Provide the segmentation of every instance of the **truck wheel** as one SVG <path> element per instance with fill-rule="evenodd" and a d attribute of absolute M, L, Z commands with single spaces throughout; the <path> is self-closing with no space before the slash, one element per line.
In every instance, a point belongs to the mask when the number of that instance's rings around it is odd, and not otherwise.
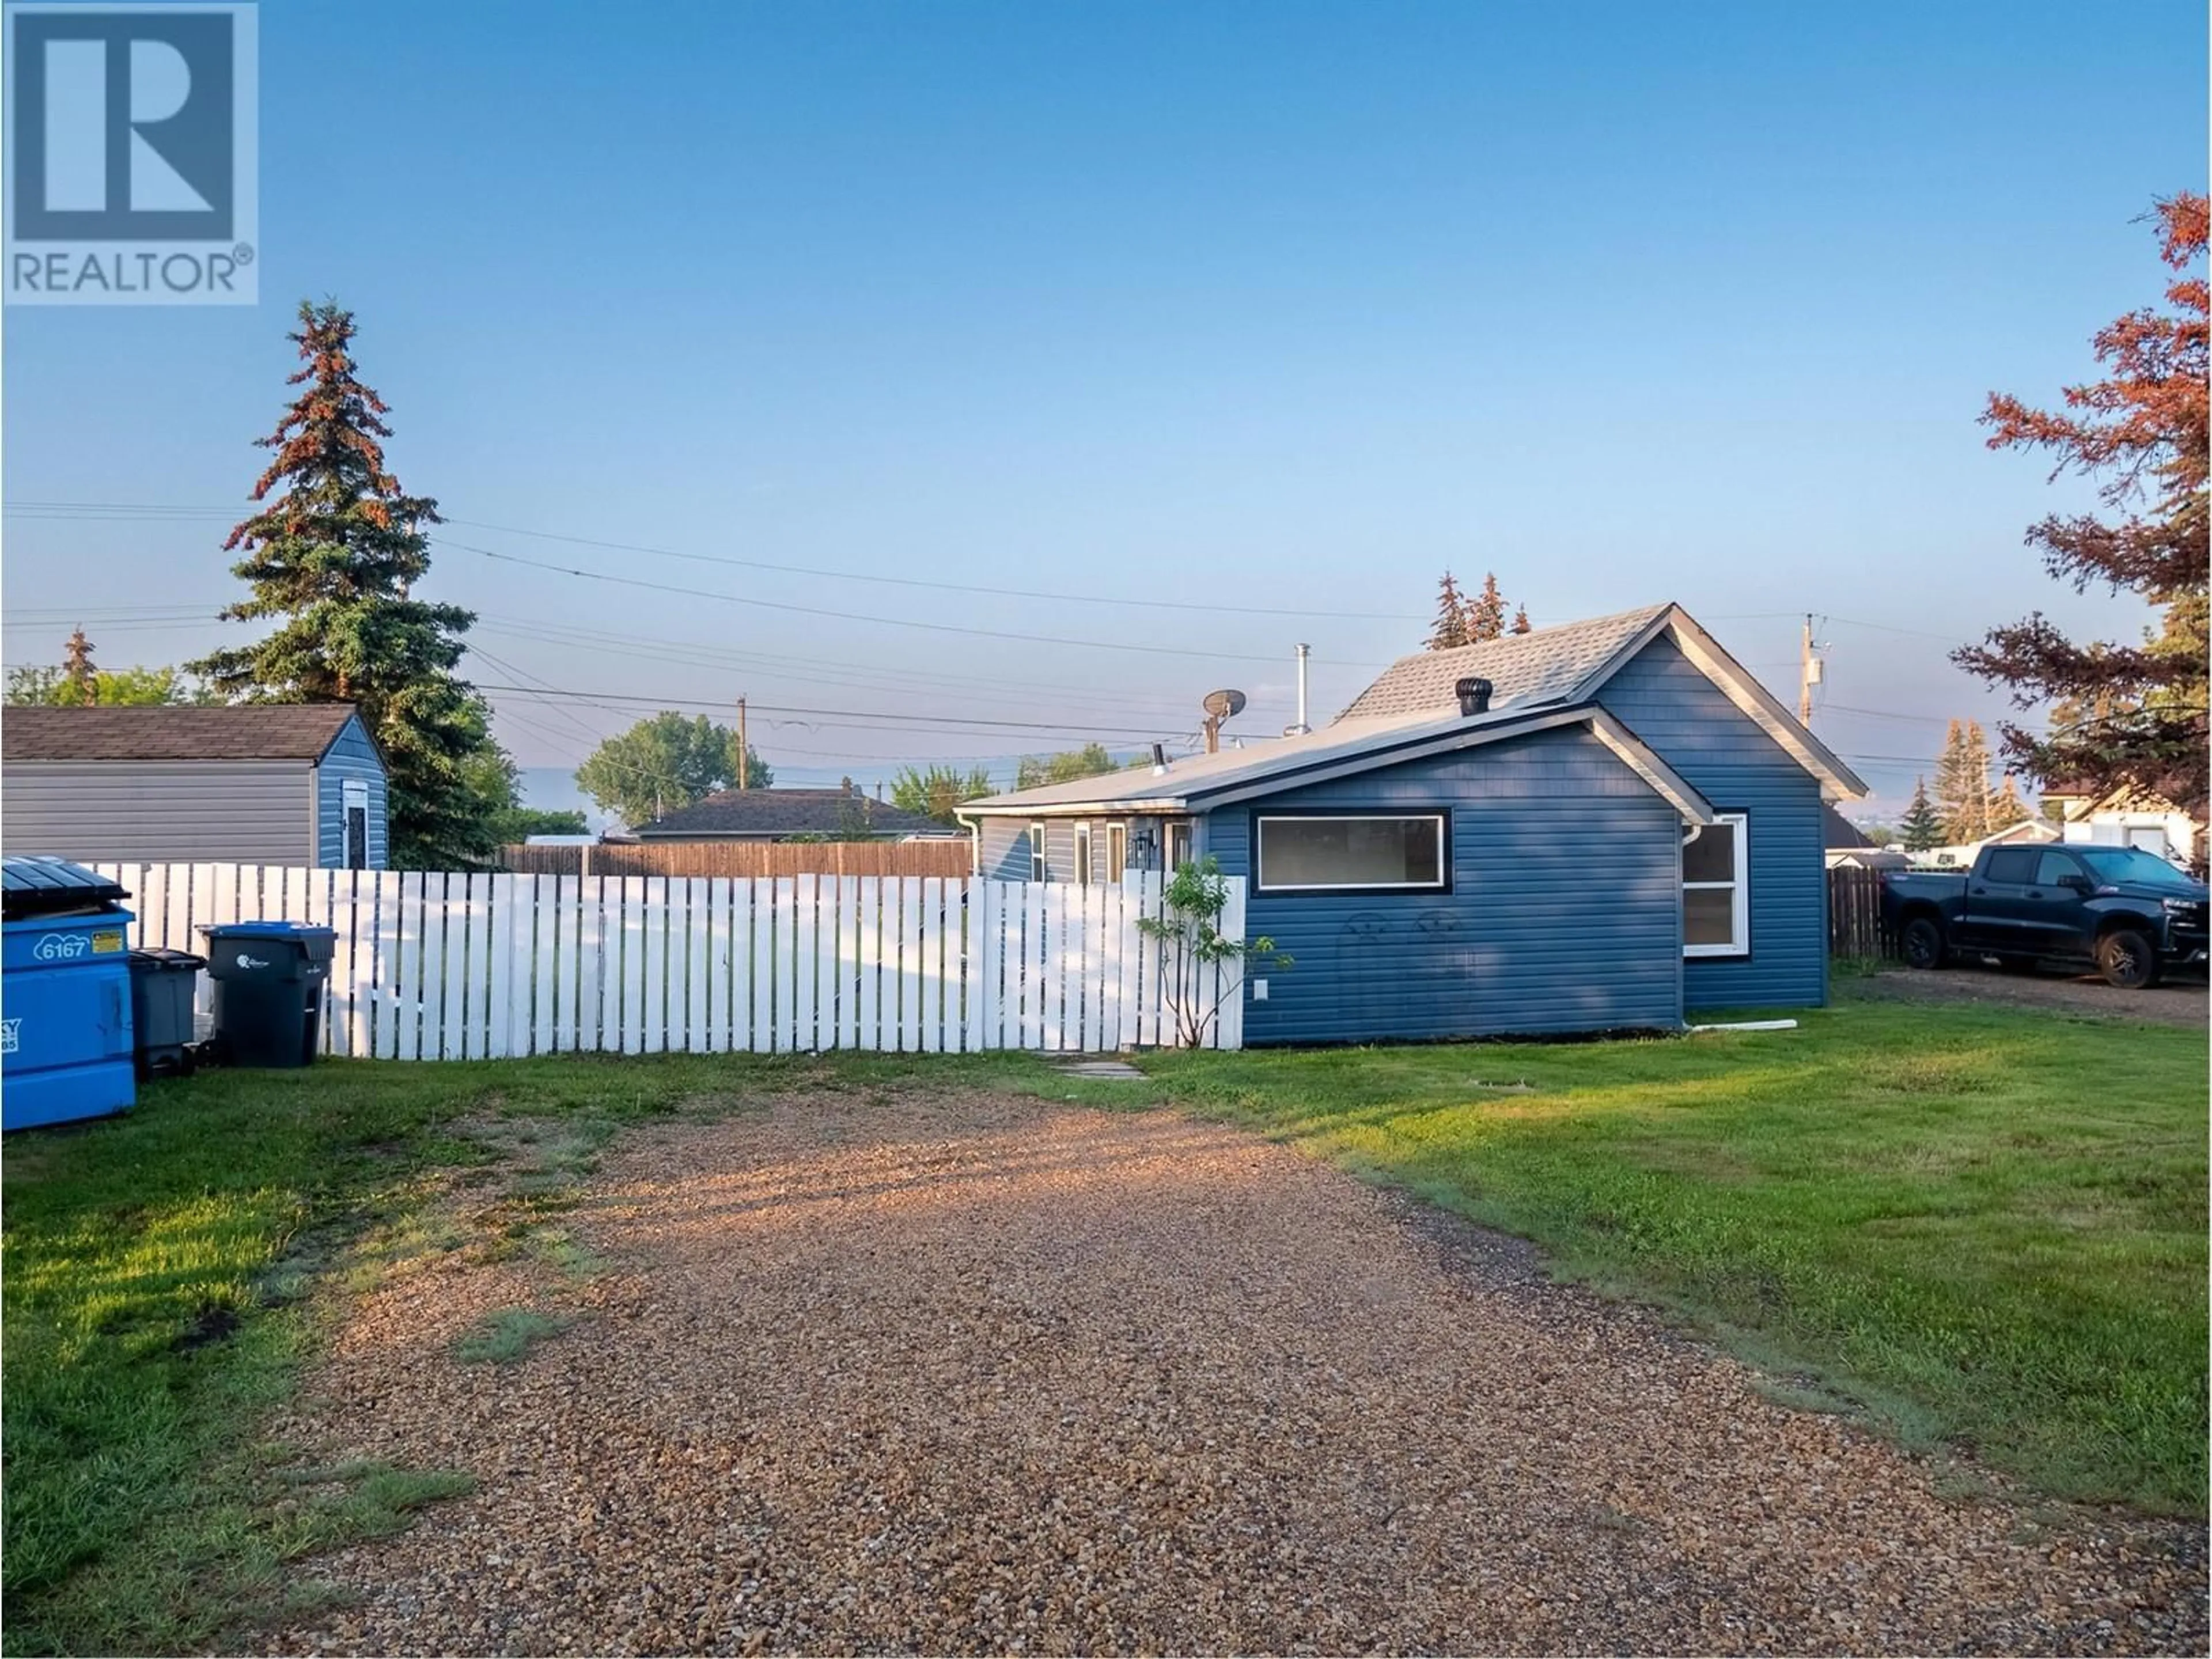
<path fill-rule="evenodd" d="M 1912 969 L 1926 970 L 1942 967 L 1947 953 L 1942 927 L 1932 919 L 1924 916 L 1912 920 L 1905 927 L 1902 941 L 1905 960 Z"/>
<path fill-rule="evenodd" d="M 2154 945 L 2146 934 L 2133 928 L 2120 928 L 2106 934 L 2097 943 L 2096 957 L 2098 968 L 2106 982 L 2118 988 L 2131 990 L 2146 988 L 2156 983 L 2159 965 Z"/>

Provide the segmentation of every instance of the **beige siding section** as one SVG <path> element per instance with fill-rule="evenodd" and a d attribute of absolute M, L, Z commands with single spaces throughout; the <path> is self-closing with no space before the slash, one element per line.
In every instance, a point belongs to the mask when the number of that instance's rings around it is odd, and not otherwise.
<path fill-rule="evenodd" d="M 76 860 L 315 864 L 313 768 L 304 761 L 218 762 L 17 762 L 0 773 L 0 842 L 9 853 L 55 854 Z"/>

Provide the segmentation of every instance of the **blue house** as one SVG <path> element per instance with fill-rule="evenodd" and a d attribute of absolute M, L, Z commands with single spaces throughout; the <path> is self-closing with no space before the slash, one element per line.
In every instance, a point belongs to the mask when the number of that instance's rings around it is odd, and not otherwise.
<path fill-rule="evenodd" d="M 1249 878 L 1247 935 L 1267 935 L 1297 960 L 1243 1009 L 1247 1042 L 1303 1043 L 1680 1026 L 1697 1009 L 1820 1005 L 1828 992 L 1824 803 L 1864 794 L 1864 784 L 1679 606 L 1665 605 L 1401 659 L 1370 684 L 1334 722 L 1304 736 L 967 803 L 980 876 L 1021 881 L 1108 881 L 1212 854 L 1224 873 Z"/>

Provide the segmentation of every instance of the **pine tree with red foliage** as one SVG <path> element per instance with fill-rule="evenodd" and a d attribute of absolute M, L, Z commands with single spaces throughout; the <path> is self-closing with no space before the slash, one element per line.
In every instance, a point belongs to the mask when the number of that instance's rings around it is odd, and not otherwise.
<path fill-rule="evenodd" d="M 391 437 L 384 400 L 358 379 L 351 351 L 354 317 L 334 304 L 302 303 L 294 341 L 304 364 L 287 383 L 301 388 L 270 435 L 256 441 L 275 456 L 252 490 L 261 508 L 233 529 L 224 546 L 242 555 L 233 573 L 250 585 L 250 595 L 221 612 L 227 620 L 282 619 L 275 632 L 252 645 L 222 650 L 190 666 L 231 700 L 261 702 L 352 702 L 387 763 L 392 862 L 402 867 L 454 868 L 484 860 L 495 850 L 490 812 L 512 803 L 512 779 L 487 781 L 505 761 L 489 735 L 489 709 L 457 673 L 472 613 L 454 605 L 425 602 L 412 592 L 430 568 L 425 527 L 440 522 L 434 501 L 406 495 L 386 468 L 381 441 Z"/>
<path fill-rule="evenodd" d="M 2100 795 L 2117 790 L 2167 800 L 2203 823 L 2207 811 L 2207 609 L 2212 541 L 2208 542 L 2206 197 L 2185 192 L 2156 204 L 2163 260 L 2176 275 L 2166 290 L 2172 313 L 2144 308 L 2119 318 L 2094 336 L 2094 355 L 2108 378 L 2063 390 L 2063 410 L 2039 410 L 2009 395 L 1991 394 L 1984 418 L 1990 447 L 2040 450 L 2056 457 L 2053 478 L 2069 471 L 2099 478 L 2108 515 L 2050 516 L 2027 532 L 2050 574 L 2082 592 L 2094 586 L 2136 592 L 2165 611 L 2160 631 L 2138 643 L 2074 643 L 2039 611 L 1953 653 L 1954 662 L 2007 689 L 2021 709 L 2059 704 L 2045 735 L 2008 722 L 2002 729 L 2008 769 Z"/>

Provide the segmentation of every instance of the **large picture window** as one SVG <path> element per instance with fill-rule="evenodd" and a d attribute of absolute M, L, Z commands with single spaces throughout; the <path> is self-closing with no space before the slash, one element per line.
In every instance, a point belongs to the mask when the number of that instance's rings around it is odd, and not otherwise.
<path fill-rule="evenodd" d="M 1684 954 L 1687 957 L 1739 956 L 1749 953 L 1747 817 L 1743 813 L 1723 813 L 1716 823 L 1697 830 L 1682 848 Z"/>
<path fill-rule="evenodd" d="M 1444 814 L 1413 815 L 1260 816 L 1256 820 L 1256 887 L 1260 892 L 1323 892 L 1335 890 L 1443 890 L 1449 885 Z"/>

